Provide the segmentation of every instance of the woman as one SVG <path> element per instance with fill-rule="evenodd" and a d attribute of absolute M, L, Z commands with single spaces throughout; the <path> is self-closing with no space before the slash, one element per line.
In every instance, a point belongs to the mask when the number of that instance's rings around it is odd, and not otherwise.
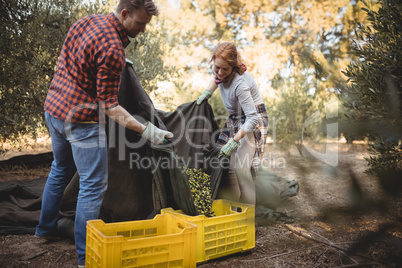
<path fill-rule="evenodd" d="M 268 118 L 265 106 L 259 93 L 257 85 L 245 66 L 242 62 L 241 57 L 233 43 L 225 42 L 218 45 L 215 49 L 212 55 L 213 69 L 215 76 L 210 82 L 207 88 L 197 100 L 198 105 L 209 98 L 215 90 L 219 87 L 223 102 L 229 114 L 224 127 L 218 139 L 218 145 L 222 146 L 219 157 L 224 155 L 231 156 L 228 180 L 222 183 L 220 188 L 219 197 L 250 204 L 255 204 L 255 191 L 254 180 L 257 175 L 256 170 L 263 155 L 267 132 L 268 122 Z"/>

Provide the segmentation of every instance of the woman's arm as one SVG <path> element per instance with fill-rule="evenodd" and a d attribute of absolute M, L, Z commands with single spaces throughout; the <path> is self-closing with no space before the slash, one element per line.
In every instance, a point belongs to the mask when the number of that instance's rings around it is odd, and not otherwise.
<path fill-rule="evenodd" d="M 211 91 L 212 94 L 218 87 L 218 85 L 216 84 L 214 79 L 210 80 L 210 81 L 208 85 L 207 90 Z"/>
<path fill-rule="evenodd" d="M 209 83 L 208 87 L 203 92 L 197 100 L 197 105 L 200 105 L 204 100 L 208 100 L 212 95 L 212 94 L 218 87 L 215 82 L 213 78 Z"/>
<path fill-rule="evenodd" d="M 235 135 L 233 139 L 237 142 L 247 135 L 247 133 L 253 130 L 254 128 L 258 123 L 258 117 L 256 109 L 256 106 L 251 95 L 250 89 L 248 87 L 244 86 L 243 87 L 239 87 L 235 90 L 237 90 L 237 94 L 238 101 L 246 117 L 245 123 L 243 125 Z"/>
<path fill-rule="evenodd" d="M 234 140 L 237 142 L 239 142 L 243 137 L 247 135 L 247 134 L 244 130 L 240 128 L 236 134 L 235 133 Z"/>

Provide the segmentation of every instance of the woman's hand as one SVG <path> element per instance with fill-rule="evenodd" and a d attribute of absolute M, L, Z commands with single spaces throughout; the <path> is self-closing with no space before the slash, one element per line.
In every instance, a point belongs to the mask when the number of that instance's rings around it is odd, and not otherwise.
<path fill-rule="evenodd" d="M 209 83 L 207 88 L 201 95 L 197 100 L 197 105 L 199 105 L 206 99 L 208 100 L 212 95 L 212 94 L 218 87 L 215 82 L 213 78 Z"/>
<path fill-rule="evenodd" d="M 197 105 L 200 105 L 204 100 L 208 100 L 212 95 L 212 92 L 208 90 L 204 90 L 204 91 L 197 100 Z"/>
<path fill-rule="evenodd" d="M 222 147 L 219 153 L 218 158 L 223 157 L 221 156 L 225 155 L 229 157 L 235 149 L 239 147 L 238 141 L 237 143 L 233 138 L 230 138 L 228 142 Z"/>

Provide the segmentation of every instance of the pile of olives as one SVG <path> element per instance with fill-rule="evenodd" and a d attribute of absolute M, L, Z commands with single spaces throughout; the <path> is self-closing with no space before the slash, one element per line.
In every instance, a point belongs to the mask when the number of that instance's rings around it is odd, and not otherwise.
<path fill-rule="evenodd" d="M 208 217 L 212 217 L 216 215 L 212 209 L 212 202 L 213 204 L 212 196 L 210 175 L 204 173 L 202 169 L 191 169 L 189 168 L 185 170 L 187 175 L 193 201 L 199 215 L 204 215 Z"/>

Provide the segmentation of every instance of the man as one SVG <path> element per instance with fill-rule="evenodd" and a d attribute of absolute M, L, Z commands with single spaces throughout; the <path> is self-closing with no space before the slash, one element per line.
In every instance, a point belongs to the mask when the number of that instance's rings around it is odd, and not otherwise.
<path fill-rule="evenodd" d="M 74 232 L 79 267 L 84 267 L 85 263 L 86 235 L 86 221 L 98 218 L 100 209 L 107 186 L 107 147 L 103 112 L 115 121 L 129 129 L 137 132 L 144 138 L 155 144 L 162 144 L 166 138 L 172 138 L 173 134 L 155 127 L 152 123 L 142 124 L 127 112 L 118 102 L 118 92 L 120 80 L 120 76 L 125 65 L 125 48 L 130 42 L 128 37 L 135 38 L 140 32 L 144 32 L 146 26 L 159 12 L 152 0 L 120 0 L 116 11 L 107 15 L 92 15 L 82 18 L 72 25 L 69 31 L 57 63 L 57 68 L 44 105 L 46 120 L 51 137 L 54 160 L 44 190 L 42 198 L 42 208 L 39 223 L 36 229 L 35 236 L 47 238 L 57 236 L 57 220 L 63 193 L 76 168 L 80 178 Z"/>

